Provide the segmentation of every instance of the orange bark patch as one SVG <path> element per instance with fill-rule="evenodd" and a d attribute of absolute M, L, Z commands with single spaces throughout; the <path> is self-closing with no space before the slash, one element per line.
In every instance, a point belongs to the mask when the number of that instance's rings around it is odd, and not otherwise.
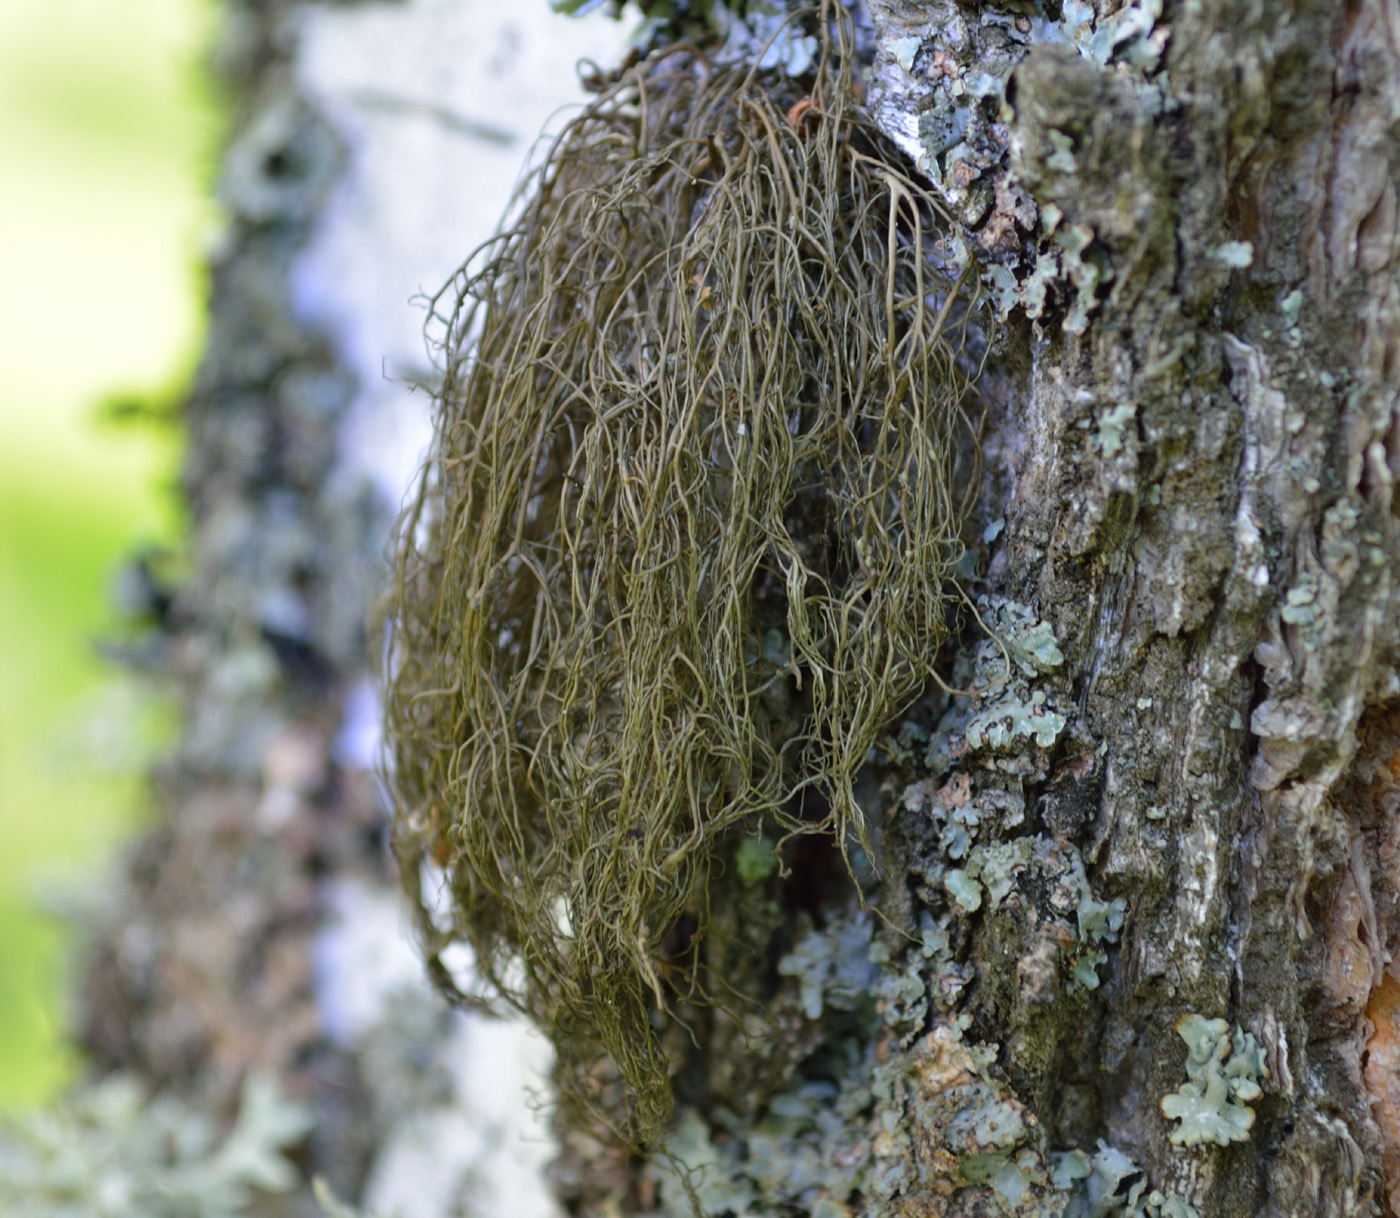
<path fill-rule="evenodd" d="M 1347 1012 L 1353 1014 L 1361 1010 L 1371 993 L 1375 980 L 1372 951 L 1366 940 L 1366 928 L 1368 909 L 1367 899 L 1351 872 L 1346 872 L 1332 907 L 1326 934 L 1327 953 L 1324 977 L 1327 989 Z"/>
<path fill-rule="evenodd" d="M 1391 1210 L 1400 1213 L 1400 985 L 1387 969 L 1371 997 L 1365 1012 L 1375 1029 L 1367 1044 L 1367 1054 L 1364 1072 L 1367 1089 L 1371 1096 L 1373 1116 L 1381 1132 L 1384 1145 L 1382 1168 Z"/>
<path fill-rule="evenodd" d="M 1390 757 L 1387 764 L 1388 769 L 1391 777 L 1396 783 L 1400 783 L 1400 750 L 1396 750 Z"/>

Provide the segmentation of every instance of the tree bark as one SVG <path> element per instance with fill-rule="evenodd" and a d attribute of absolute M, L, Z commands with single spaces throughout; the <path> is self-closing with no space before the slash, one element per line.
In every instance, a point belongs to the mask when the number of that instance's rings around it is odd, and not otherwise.
<path fill-rule="evenodd" d="M 1132 1155 L 1159 1189 L 1178 1193 L 1206 1216 L 1392 1213 L 1400 1207 L 1393 1021 L 1397 922 L 1396 478 L 1400 369 L 1400 225 L 1400 7 L 1382 0 L 1335 5 L 1211 2 L 1139 6 L 1140 26 L 1098 5 L 1094 44 L 1048 43 L 1041 20 L 998 20 L 995 8 L 876 2 L 881 47 L 871 105 L 914 155 L 925 154 L 990 267 L 1007 266 L 1019 286 L 985 275 L 1011 314 L 990 355 L 985 516 L 1006 520 L 989 560 L 987 592 L 1031 607 L 1052 626 L 1066 661 L 1049 682 L 1069 723 L 1057 747 L 1009 787 L 997 758 L 975 748 L 958 766 L 976 792 L 999 788 L 1024 801 L 1025 829 L 1081 849 L 1095 893 L 1126 902 L 1126 920 L 1090 1009 L 1059 1026 L 1036 989 L 1033 942 L 972 914 L 968 1008 L 1015 1089 L 1059 1147 L 1104 1141 Z M 1270 1069 L 1247 1142 L 1177 1147 L 1158 1103 L 1185 1078 L 1177 1020 L 1188 1012 L 1224 1018 L 1256 1035 Z M 987 131 L 972 183 L 939 166 L 937 122 L 949 82 L 1013 59 L 1001 128 Z M 1060 308 L 1040 310 L 1030 249 L 1057 256 L 1048 278 Z M 1038 242 L 1007 241 L 1008 220 L 1025 233 L 1028 201 L 1039 214 Z M 911 828 L 913 856 L 928 851 L 927 832 Z"/>
<path fill-rule="evenodd" d="M 887 761 L 872 765 L 867 816 L 883 832 L 886 875 L 875 904 L 922 953 L 891 940 L 871 957 L 887 1025 L 871 1053 L 851 1056 L 843 1081 L 779 1137 L 780 1155 L 822 1162 L 802 1194 L 754 1166 L 774 1135 L 773 1107 L 734 1122 L 716 1064 L 672 1153 L 723 1182 L 700 1200 L 739 1211 L 750 1195 L 889 1214 L 1331 1215 L 1400 1212 L 1395 1031 L 1400 737 L 1396 594 L 1400 395 L 1400 8 L 1387 0 L 1331 5 L 1243 2 L 1066 6 L 1054 18 L 985 6 L 875 0 L 871 110 L 942 190 L 993 303 L 984 388 L 981 615 L 1010 655 L 998 661 L 971 630 L 952 672 L 974 697 L 926 704 L 892 729 Z M 850 911 L 836 895 L 779 972 L 831 988 Z M 794 1058 L 834 1032 L 789 1035 Z"/>

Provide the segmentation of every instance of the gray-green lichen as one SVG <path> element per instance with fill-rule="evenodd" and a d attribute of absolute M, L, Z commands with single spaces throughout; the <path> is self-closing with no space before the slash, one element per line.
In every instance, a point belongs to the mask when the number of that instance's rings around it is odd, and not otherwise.
<path fill-rule="evenodd" d="M 1171 1143 L 1188 1148 L 1206 1142 L 1224 1145 L 1248 1139 L 1256 1114 L 1247 1104 L 1262 1095 L 1259 1080 L 1269 1075 L 1260 1045 L 1252 1034 L 1238 1027 L 1231 1036 L 1229 1024 L 1223 1019 L 1207 1019 L 1190 1012 L 1176 1023 L 1176 1031 L 1187 1046 L 1186 1068 L 1189 1081 L 1159 1102 L 1163 1116 L 1180 1123 L 1170 1136 Z"/>
<path fill-rule="evenodd" d="M 1025 156 L 1015 147 L 1013 76 L 1036 48 L 1054 48 L 1082 62 L 1088 71 L 1111 75 L 1147 116 L 1159 114 L 1169 104 L 1170 90 L 1161 62 L 1170 32 L 1160 24 L 1162 0 L 1142 0 L 1101 18 L 1085 0 L 1070 0 L 1053 19 L 1037 8 L 1020 12 L 959 5 L 950 0 L 915 7 L 879 0 L 874 6 L 883 41 L 874 66 L 872 108 L 888 132 L 901 143 L 944 196 L 968 239 L 954 259 L 965 262 L 969 248 L 978 251 L 980 275 L 1002 319 L 1017 307 L 1035 321 L 1057 302 L 1064 307 L 1063 329 L 1072 334 L 1084 333 L 1101 287 L 1113 279 L 1113 266 L 1093 226 L 1077 218 L 1062 224 L 1064 213 L 1048 192 L 1037 191 L 1037 172 L 1076 182 L 1084 135 L 1070 124 L 1046 126 L 1035 173 L 1025 173 Z"/>
<path fill-rule="evenodd" d="M 1056 1185 L 1070 1195 L 1062 1218 L 1201 1218 L 1196 1210 L 1179 1196 L 1150 1188 L 1144 1170 L 1126 1154 L 1100 1141 L 1097 1150 L 1090 1154 L 1078 1149 L 1053 1155 L 1053 1177 Z"/>
<path fill-rule="evenodd" d="M 875 982 L 875 970 L 869 959 L 872 931 L 869 915 L 861 914 L 849 920 L 840 921 L 828 932 L 809 931 L 777 965 L 780 975 L 795 978 L 799 984 L 802 1008 L 808 1019 L 818 1020 L 827 1006 L 848 1010 L 855 1009 L 872 990 Z"/>
<path fill-rule="evenodd" d="M 1097 968 L 1108 959 L 1104 946 L 1116 943 L 1126 915 L 1126 903 L 1121 897 L 1102 902 L 1095 897 L 1083 868 L 1082 860 L 1076 857 L 1079 897 L 1076 907 L 1076 916 L 1079 941 L 1079 952 L 1073 966 L 1073 979 L 1087 989 L 1096 989 L 1099 983 Z"/>
<path fill-rule="evenodd" d="M 72 1093 L 63 1103 L 31 1114 L 0 1131 L 0 1211 L 32 1218 L 234 1218 L 245 1213 L 258 1192 L 283 1192 L 293 1187 L 299 1176 L 284 1154 L 307 1134 L 313 1121 L 308 1111 L 281 1096 L 272 1080 L 254 1073 L 245 1081 L 236 1125 L 221 1139 L 207 1113 L 170 1096 L 147 1097 L 137 1080 L 118 1074 Z"/>
<path fill-rule="evenodd" d="M 1050 625 L 1038 620 L 1031 608 L 1009 601 L 984 602 L 984 623 L 992 637 L 981 642 L 976 652 L 972 679 L 973 711 L 962 732 L 969 749 L 1030 757 L 1026 750 L 1045 750 L 1053 746 L 1066 724 L 1066 717 L 1056 709 L 1047 690 L 1030 688 L 1035 678 L 1053 673 L 1064 661 Z M 1002 769 L 1041 764 L 1034 759 L 1027 761 L 999 761 Z"/>
<path fill-rule="evenodd" d="M 1067 722 L 1064 717 L 1046 705 L 1047 696 L 1044 691 L 1037 691 L 1025 699 L 1009 694 L 990 704 L 970 720 L 964 733 L 969 746 L 975 750 L 984 748 L 1000 751 L 1013 749 L 1020 743 L 1029 741 L 1043 749 L 1051 747 Z"/>
<path fill-rule="evenodd" d="M 943 1213 L 951 1198 L 987 1194 L 1002 1214 L 1027 1218 L 1060 1218 L 1066 1197 L 1054 1186 L 1038 1123 L 991 1069 L 997 1049 L 965 1039 L 966 1021 L 940 1022 L 911 1049 L 882 1058 L 871 1042 L 862 1046 L 849 1039 L 828 1044 L 809 1066 L 809 1073 L 772 1101 L 766 1116 L 750 1127 L 717 1113 L 709 1123 L 693 1110 L 682 1116 L 666 1149 L 649 1170 L 667 1218 L 692 1218 L 697 1204 L 706 1215 L 766 1216 L 798 1211 L 829 1218 L 886 1214 L 924 1198 L 931 1213 Z"/>
<path fill-rule="evenodd" d="M 722 62 L 751 64 L 763 70 L 779 69 L 794 78 L 810 71 L 818 53 L 818 39 L 806 32 L 785 0 L 636 0 L 635 6 L 642 19 L 629 37 L 630 46 L 643 53 L 661 45 L 688 40 L 704 43 L 722 42 L 716 58 Z M 550 0 L 553 10 L 571 16 L 581 16 L 604 8 L 615 18 L 622 16 L 626 0 Z"/>
<path fill-rule="evenodd" d="M 902 1214 L 988 1213 L 1010 1218 L 1200 1218 L 1183 1198 L 1151 1188 L 1142 1167 L 1102 1141 L 1096 1150 L 1047 1151 L 1045 1134 L 1034 1115 L 1017 1100 L 996 1069 L 997 1047 L 970 1039 L 967 1017 L 934 1020 L 931 1030 L 903 1050 L 887 1054 L 845 1039 L 815 1057 L 812 1071 L 771 1102 L 766 1115 L 750 1126 L 721 1111 L 707 1120 L 693 1108 L 679 1118 L 664 1151 L 646 1169 L 666 1218 L 693 1218 L 697 1211 L 711 1218 L 766 1218 L 796 1211 L 824 1218 Z"/>

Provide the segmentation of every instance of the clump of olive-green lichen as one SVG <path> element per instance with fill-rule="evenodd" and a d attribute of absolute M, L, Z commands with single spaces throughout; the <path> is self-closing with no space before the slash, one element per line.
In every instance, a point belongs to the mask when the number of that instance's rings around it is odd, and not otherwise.
<path fill-rule="evenodd" d="M 254 1073 L 244 1085 L 236 1125 L 221 1139 L 210 1119 L 201 1111 L 170 1096 L 147 1097 L 135 1079 L 117 1075 L 78 1090 L 53 1107 L 33 1112 L 0 1129 L 0 1211 L 36 1218 L 231 1218 L 245 1213 L 258 1192 L 284 1192 L 296 1183 L 297 1173 L 283 1153 L 308 1133 L 312 1118 L 302 1107 L 281 1097 L 272 1081 Z"/>
<path fill-rule="evenodd" d="M 1225 1019 L 1207 1019 L 1193 1013 L 1181 1017 L 1175 1029 L 1187 1046 L 1186 1068 L 1189 1081 L 1159 1102 L 1163 1116 L 1180 1123 L 1170 1136 L 1171 1143 L 1188 1148 L 1206 1142 L 1222 1145 L 1247 1140 L 1256 1115 L 1247 1105 L 1262 1094 L 1259 1081 L 1269 1075 L 1260 1045 L 1253 1035 L 1238 1026 L 1232 1034 Z"/>
<path fill-rule="evenodd" d="M 735 853 L 736 868 L 741 882 L 748 886 L 756 886 L 770 877 L 778 868 L 776 844 L 771 838 L 761 835 L 744 837 Z"/>
<path fill-rule="evenodd" d="M 401 531 L 386 718 L 399 806 L 395 838 L 440 984 L 453 986 L 439 953 L 465 939 L 484 985 L 531 1015 L 555 1042 L 564 1097 L 596 1108 L 597 1058 L 611 1057 L 633 1103 L 610 1116 L 643 1141 L 661 1136 L 670 1107 L 669 1064 L 656 1029 L 662 1009 L 713 1001 L 733 979 L 704 972 L 709 889 L 727 849 L 744 835 L 829 833 L 843 847 L 864 836 L 853 784 L 880 732 L 932 676 L 949 609 L 963 507 L 953 497 L 963 395 L 976 371 L 959 352 L 966 314 L 930 246 L 941 225 L 933 202 L 854 104 L 849 47 L 837 48 L 828 11 L 815 73 L 807 82 L 726 69 L 687 46 L 655 56 L 627 72 L 565 130 L 507 228 L 443 301 L 451 316 L 434 458 Z M 446 868 L 451 918 L 435 923 L 420 888 L 433 863 Z"/>

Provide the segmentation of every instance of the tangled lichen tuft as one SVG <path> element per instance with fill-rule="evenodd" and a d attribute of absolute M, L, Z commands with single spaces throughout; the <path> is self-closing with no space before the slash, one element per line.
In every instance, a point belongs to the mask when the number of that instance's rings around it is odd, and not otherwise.
<path fill-rule="evenodd" d="M 626 1087 L 626 1133 L 653 1141 L 670 1113 L 669 1065 L 656 1031 L 668 1010 L 744 997 L 704 970 L 708 895 L 742 835 L 829 834 L 839 845 L 865 836 L 852 786 L 881 730 L 929 680 L 946 627 L 964 505 L 954 487 L 972 485 L 965 401 L 975 372 L 964 349 L 969 310 L 936 255 L 942 225 L 932 198 L 902 167 L 858 106 L 840 32 L 824 35 L 816 69 L 802 82 L 719 65 L 691 46 L 671 48 L 618 75 L 564 131 L 522 191 L 512 219 L 438 298 L 447 337 L 434 451 L 399 535 L 387 698 L 398 849 L 410 893 L 424 906 L 424 876 L 442 867 L 451 916 L 422 918 L 440 983 L 451 985 L 438 953 L 464 940 L 484 988 L 532 1015 L 556 1043 L 563 1092 L 594 1104 L 610 1068 Z"/>

